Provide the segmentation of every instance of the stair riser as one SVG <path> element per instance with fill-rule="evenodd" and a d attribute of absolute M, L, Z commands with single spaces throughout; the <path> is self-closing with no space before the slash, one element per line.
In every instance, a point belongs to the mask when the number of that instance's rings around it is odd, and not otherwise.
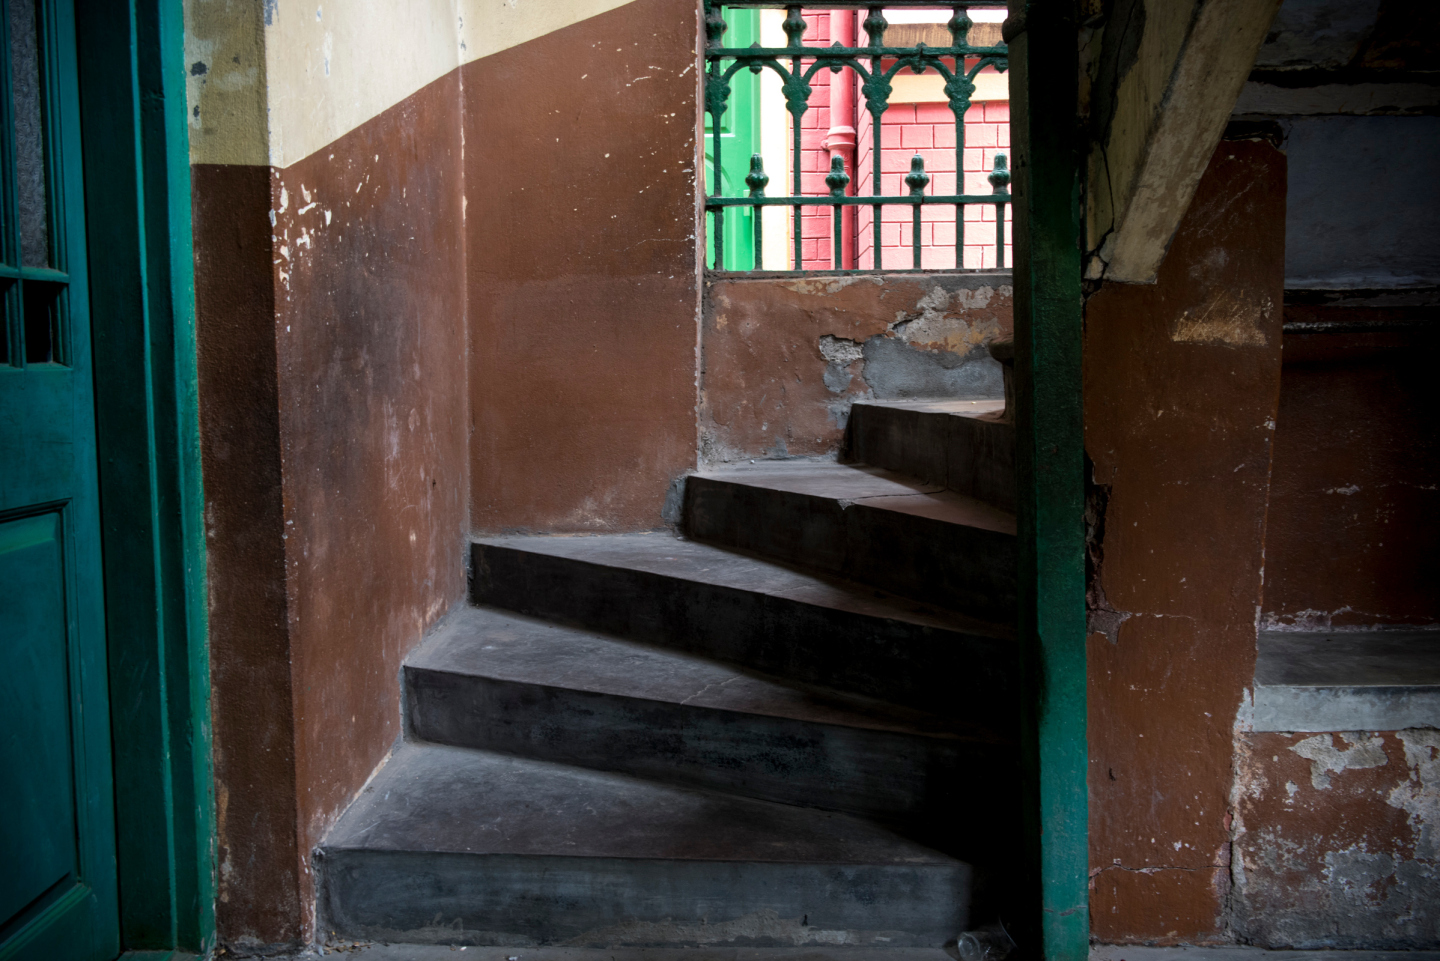
<path fill-rule="evenodd" d="M 343 849 L 326 851 L 319 860 L 323 929 L 347 938 L 387 942 L 527 946 L 547 945 L 680 947 L 709 945 L 766 946 L 857 944 L 888 947 L 937 946 L 965 928 L 971 874 L 965 864 L 915 867 L 548 857 L 486 856 Z"/>
<path fill-rule="evenodd" d="M 692 539 L 748 551 L 866 583 L 890 592 L 983 617 L 1010 620 L 1015 612 L 1015 536 L 908 514 L 861 502 L 845 505 L 834 499 L 736 483 L 711 477 L 693 476 L 686 481 L 685 530 Z"/>
<path fill-rule="evenodd" d="M 848 459 L 908 474 L 977 498 L 1012 513 L 1016 511 L 1015 438 L 1013 425 L 979 418 L 877 405 L 855 404 L 847 424 L 846 455 Z"/>
<path fill-rule="evenodd" d="M 482 543 L 472 545 L 472 597 L 475 602 L 751 667 L 784 678 L 856 692 L 943 714 L 1003 724 L 1014 711 L 1013 681 L 1014 642 L 806 604 L 785 598 Z"/>
<path fill-rule="evenodd" d="M 963 770 L 994 770 L 1005 763 L 999 747 L 967 741 L 852 728 L 413 668 L 406 668 L 408 716 L 413 733 L 423 740 L 635 775 L 676 784 L 717 790 L 763 799 L 878 817 L 957 817 L 968 800 L 962 788 Z"/>

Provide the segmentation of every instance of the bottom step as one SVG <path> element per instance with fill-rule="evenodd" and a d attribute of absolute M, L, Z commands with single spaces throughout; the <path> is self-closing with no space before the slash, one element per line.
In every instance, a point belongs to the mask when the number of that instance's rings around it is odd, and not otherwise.
<path fill-rule="evenodd" d="M 523 946 L 566 945 L 581 947 L 806 946 L 938 947 L 966 927 L 971 867 L 858 818 L 459 748 L 411 743 L 402 745 L 330 832 L 319 854 L 322 925 L 340 937 L 396 942 Z"/>

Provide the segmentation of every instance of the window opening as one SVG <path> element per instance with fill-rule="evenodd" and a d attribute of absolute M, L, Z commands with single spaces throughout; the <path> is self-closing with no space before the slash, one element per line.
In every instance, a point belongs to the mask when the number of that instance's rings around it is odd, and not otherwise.
<path fill-rule="evenodd" d="M 57 212 L 52 201 L 55 151 L 51 142 L 52 92 L 47 73 L 52 58 L 48 47 L 53 31 L 49 29 L 47 7 L 35 0 L 4 0 L 5 11 L 0 14 L 0 53 L 6 61 L 0 69 L 0 302 L 4 302 L 0 325 L 0 367 L 66 363 L 65 332 L 68 278 L 58 257 Z"/>
<path fill-rule="evenodd" d="M 1006 12 L 992 0 L 941 3 L 899 0 L 887 4 L 831 2 L 816 8 L 756 0 L 721 4 L 705 0 L 705 263 L 713 270 L 968 270 L 1004 267 L 1010 264 L 1007 51 L 999 31 Z"/>

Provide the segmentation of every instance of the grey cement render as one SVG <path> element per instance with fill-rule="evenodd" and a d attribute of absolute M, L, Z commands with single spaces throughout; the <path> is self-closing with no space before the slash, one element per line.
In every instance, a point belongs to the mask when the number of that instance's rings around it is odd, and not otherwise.
<path fill-rule="evenodd" d="M 1286 288 L 1398 288 L 1440 284 L 1440 116 L 1306 116 L 1287 119 L 1288 186 L 1286 228 Z"/>
<path fill-rule="evenodd" d="M 984 349 L 977 349 L 963 355 L 946 351 L 917 350 L 900 338 L 877 335 L 865 341 L 862 349 L 865 362 L 862 377 L 876 399 L 943 398 L 1003 398 L 1003 368 Z"/>
<path fill-rule="evenodd" d="M 415 943 L 596 947 L 619 943 L 635 946 L 938 945 L 965 928 L 971 868 L 873 823 L 844 815 L 664 785 L 645 780 L 459 748 L 403 743 L 329 833 L 317 858 L 322 929 L 347 938 Z"/>
<path fill-rule="evenodd" d="M 1276 732 L 1385 731 L 1413 728 L 1440 728 L 1440 631 L 1380 631 L 1304 632 L 1261 632 L 1258 639 L 1254 699 L 1254 731 Z"/>

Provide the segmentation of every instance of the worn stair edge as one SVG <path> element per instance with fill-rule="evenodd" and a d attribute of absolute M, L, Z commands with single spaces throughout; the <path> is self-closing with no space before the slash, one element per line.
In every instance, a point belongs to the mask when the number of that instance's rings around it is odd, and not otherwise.
<path fill-rule="evenodd" d="M 690 475 L 685 486 L 684 531 L 694 539 L 751 552 L 816 569 L 929 603 L 990 618 L 1014 618 L 1016 599 L 1015 517 L 978 499 L 871 465 L 794 461 L 733 467 Z"/>
<path fill-rule="evenodd" d="M 685 654 L 496 611 L 468 608 L 453 613 L 405 662 L 407 716 L 412 733 L 425 740 L 607 770 L 793 804 L 890 818 L 953 819 L 996 800 L 992 793 L 967 791 L 975 770 L 997 773 L 1011 766 L 1008 745 L 989 733 L 855 696 L 792 685 Z"/>
<path fill-rule="evenodd" d="M 953 961 L 945 948 L 894 948 L 871 946 L 756 948 L 741 947 L 629 948 L 572 948 L 562 947 L 526 948 L 518 961 L 872 961 L 877 958 L 887 961 Z M 333 940 L 327 944 L 331 951 L 344 950 L 347 957 L 365 961 L 457 961 L 454 947 L 445 945 L 386 944 Z M 470 946 L 460 961 L 517 961 L 516 949 L 508 947 Z M 316 954 L 284 955 L 280 961 L 314 961 Z M 1377 958 L 1372 961 L 1440 961 L 1440 958 Z"/>
<path fill-rule="evenodd" d="M 845 945 L 938 946 L 966 926 L 970 867 L 857 818 L 452 747 L 404 743 L 328 834 L 317 856 L 323 929 L 350 938 L 416 943 L 661 947 Z"/>
<path fill-rule="evenodd" d="M 1003 419 L 1004 402 L 995 401 L 918 400 L 859 402 L 852 405 L 846 429 L 845 459 L 905 473 L 979 499 L 1008 512 L 1016 511 L 1015 436 L 1013 425 Z"/>
<path fill-rule="evenodd" d="M 853 583 L 794 570 L 783 565 L 662 534 L 478 539 L 472 542 L 472 597 L 475 602 L 647 643 L 679 649 L 797 681 L 841 689 L 1006 729 L 1013 723 L 1015 650 L 1012 627 L 931 608 Z"/>

